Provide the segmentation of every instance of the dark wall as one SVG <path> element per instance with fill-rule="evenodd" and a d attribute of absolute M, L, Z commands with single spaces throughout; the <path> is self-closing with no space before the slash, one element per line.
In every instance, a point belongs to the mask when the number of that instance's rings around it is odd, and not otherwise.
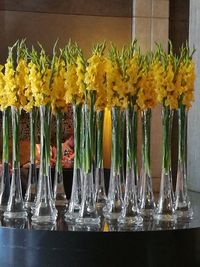
<path fill-rule="evenodd" d="M 174 52 L 179 53 L 180 46 L 184 43 L 189 40 L 189 0 L 170 0 L 169 19 L 169 38 L 172 42 L 174 48 Z M 175 187 L 177 170 L 178 146 L 178 133 L 177 128 L 178 122 L 177 115 L 175 112 L 172 130 L 172 165 L 173 183 Z"/>

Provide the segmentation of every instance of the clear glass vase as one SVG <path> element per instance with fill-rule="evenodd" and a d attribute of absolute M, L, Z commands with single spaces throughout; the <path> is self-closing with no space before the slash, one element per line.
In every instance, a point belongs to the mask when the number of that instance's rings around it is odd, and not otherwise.
<path fill-rule="evenodd" d="M 33 107 L 29 114 L 30 120 L 30 159 L 28 177 L 28 182 L 26 191 L 24 199 L 24 204 L 26 209 L 29 210 L 30 210 L 34 203 L 35 197 L 36 197 L 37 181 L 36 161 L 36 121 L 37 111 L 36 107 Z"/>
<path fill-rule="evenodd" d="M 21 183 L 20 170 L 19 149 L 19 124 L 20 112 L 16 107 L 12 106 L 11 108 L 12 116 L 12 131 L 13 149 L 12 172 L 11 185 L 8 203 L 6 210 L 4 213 L 4 217 L 8 219 L 13 219 L 26 218 L 27 214 L 25 210 L 24 205 L 22 194 Z"/>
<path fill-rule="evenodd" d="M 133 166 L 134 176 L 136 188 L 136 193 L 138 201 L 139 204 L 139 198 L 140 182 L 138 168 L 138 159 L 137 155 L 138 143 L 137 139 L 138 131 L 138 112 L 133 110 L 132 121 L 132 129 L 133 149 L 132 158 Z"/>
<path fill-rule="evenodd" d="M 52 224 L 56 222 L 57 216 L 57 211 L 55 207 L 55 204 L 52 197 L 50 174 L 49 165 L 50 167 L 50 127 L 49 120 L 50 106 L 40 106 L 40 145 L 41 149 L 40 154 L 40 165 L 39 178 L 35 206 L 33 210 L 32 222 L 40 224 Z"/>
<path fill-rule="evenodd" d="M 125 195 L 122 207 L 121 215 L 119 216 L 118 221 L 121 224 L 133 225 L 133 224 L 137 225 L 141 225 L 143 221 L 143 220 L 139 213 L 137 196 L 136 192 L 135 175 L 133 160 L 133 156 L 136 152 L 135 150 L 134 152 L 133 140 L 132 136 L 136 134 L 134 130 L 134 128 L 132 128 L 133 110 L 132 110 L 131 106 L 127 106 L 125 114 L 126 114 L 126 178 Z"/>
<path fill-rule="evenodd" d="M 92 154 L 91 152 L 94 145 L 92 144 L 93 140 L 91 138 L 93 123 L 92 124 L 93 116 L 91 106 L 94 106 L 94 101 L 93 103 L 94 98 L 90 95 L 90 104 L 85 104 L 84 107 L 84 125 L 85 123 L 84 130 L 84 147 L 83 170 L 83 185 L 82 198 L 81 205 L 78 218 L 76 220 L 77 223 L 86 225 L 99 224 L 100 222 L 100 218 L 97 211 L 95 200 L 95 196 L 94 179 L 93 175 L 94 175 Z"/>
<path fill-rule="evenodd" d="M 121 157 L 120 156 L 120 122 L 121 124 L 120 115 L 120 108 L 118 107 L 112 107 L 111 113 L 112 127 L 112 141 L 111 162 L 111 169 L 109 187 L 107 201 L 106 206 L 105 206 L 103 211 L 104 215 L 105 218 L 109 220 L 117 220 L 121 213 L 122 207 L 122 201 L 121 182 L 120 161 Z"/>
<path fill-rule="evenodd" d="M 56 115 L 56 163 L 54 181 L 53 192 L 53 196 L 55 201 L 55 205 L 58 206 L 64 206 L 67 204 L 67 200 L 64 187 L 63 178 L 62 159 L 62 114 L 61 110 L 57 110 Z"/>
<path fill-rule="evenodd" d="M 2 144 L 3 142 L 2 155 L 2 173 L 0 179 L 0 211 L 5 211 L 7 207 L 9 197 L 10 189 L 10 177 L 9 158 L 9 144 L 8 146 L 9 138 L 9 112 L 10 114 L 9 107 L 2 112 L 2 133 L 3 137 Z"/>
<path fill-rule="evenodd" d="M 96 114 L 97 135 L 96 141 L 97 139 L 96 152 L 96 162 L 95 181 L 95 199 L 97 207 L 97 208 L 101 208 L 100 209 L 104 207 L 107 199 L 106 195 L 105 186 L 104 176 L 103 159 L 103 127 L 104 115 L 104 111 L 97 111 Z"/>
<path fill-rule="evenodd" d="M 177 180 L 176 184 L 175 201 L 175 208 L 177 216 L 180 221 L 180 219 L 184 220 L 191 219 L 193 216 L 193 209 L 192 209 L 188 194 L 187 183 L 187 169 L 186 165 L 187 159 L 187 116 L 188 114 L 185 106 L 183 104 L 178 110 L 178 161 Z"/>
<path fill-rule="evenodd" d="M 153 216 L 155 210 L 154 193 L 153 195 L 152 180 L 150 162 L 150 152 L 151 122 L 151 109 L 147 109 L 143 111 L 142 112 L 142 164 L 141 178 L 140 191 L 140 211 L 142 216 L 147 219 Z"/>
<path fill-rule="evenodd" d="M 125 134 L 126 124 L 126 117 L 125 112 L 126 111 L 122 110 L 120 112 L 120 144 L 119 142 L 120 148 L 120 153 L 119 151 L 120 159 L 119 163 L 120 165 L 120 174 L 121 180 L 120 182 L 121 186 L 122 198 L 124 198 L 125 192 L 126 183 L 125 178 L 125 162 L 126 154 L 125 156 L 126 148 L 126 144 L 125 142 L 126 138 Z"/>
<path fill-rule="evenodd" d="M 154 217 L 154 219 L 161 221 L 175 221 L 176 217 L 174 207 L 174 197 L 172 181 L 171 160 L 171 133 L 172 129 L 173 111 L 168 107 L 163 106 L 162 111 L 162 123 L 163 135 L 162 148 L 163 152 L 162 163 L 162 170 L 160 186 L 160 192 L 157 206 L 156 211 Z"/>
<path fill-rule="evenodd" d="M 74 135 L 74 151 L 75 157 L 74 155 L 73 175 L 73 179 L 71 197 L 69 202 L 69 206 L 68 210 L 65 215 L 65 220 L 69 222 L 74 220 L 78 217 L 78 213 L 80 209 L 82 198 L 82 182 L 83 178 L 82 177 L 81 160 L 83 153 L 84 148 L 84 144 L 82 138 L 84 130 L 84 111 L 82 107 L 82 104 L 74 104 L 73 107 L 73 113 Z"/>

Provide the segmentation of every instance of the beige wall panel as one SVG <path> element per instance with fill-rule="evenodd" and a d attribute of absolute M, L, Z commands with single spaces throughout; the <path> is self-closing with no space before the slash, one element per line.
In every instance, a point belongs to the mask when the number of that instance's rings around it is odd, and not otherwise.
<path fill-rule="evenodd" d="M 152 17 L 161 18 L 168 18 L 169 16 L 169 1 L 163 0 L 153 0 L 152 5 Z"/>
<path fill-rule="evenodd" d="M 4 40 L 3 49 L 8 45 L 10 45 L 16 41 L 16 39 L 26 37 L 28 45 L 36 44 L 38 40 L 45 46 L 48 52 L 50 52 L 56 39 L 59 38 L 59 44 L 62 48 L 69 38 L 77 41 L 86 53 L 89 53 L 91 47 L 95 42 L 106 40 L 114 42 L 120 47 L 124 44 L 130 42 L 131 38 L 131 18 L 111 17 L 80 16 L 74 15 L 48 14 L 42 13 L 21 12 L 5 11 L 4 13 L 6 32 Z"/>
<path fill-rule="evenodd" d="M 151 45 L 152 51 L 155 47 L 155 42 L 160 43 L 162 44 L 164 49 L 167 51 L 168 47 L 168 37 L 169 25 L 169 21 L 168 19 L 152 18 L 152 30 L 151 41 Z"/>
<path fill-rule="evenodd" d="M 152 0 L 133 0 L 133 17 L 151 17 L 152 11 Z"/>
<path fill-rule="evenodd" d="M 137 39 L 142 51 L 149 51 L 151 48 L 151 18 L 133 18 L 133 39 L 135 38 Z"/>

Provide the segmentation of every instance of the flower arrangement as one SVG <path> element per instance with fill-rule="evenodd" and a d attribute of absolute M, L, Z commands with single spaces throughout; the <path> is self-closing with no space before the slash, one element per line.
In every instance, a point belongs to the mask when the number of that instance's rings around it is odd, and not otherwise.
<path fill-rule="evenodd" d="M 8 151 L 6 145 L 8 141 L 8 115 L 10 107 L 12 107 L 13 120 L 17 123 L 21 108 L 30 113 L 31 129 L 31 151 L 30 156 L 32 164 L 35 164 L 35 130 L 36 110 L 40 109 L 41 138 L 40 176 L 43 176 L 43 181 L 40 186 L 48 181 L 50 174 L 50 121 L 52 115 L 56 116 L 57 128 L 56 159 L 56 173 L 59 174 L 55 180 L 53 198 L 48 196 L 51 213 L 46 220 L 55 221 L 56 213 L 54 202 L 56 198 L 58 186 L 62 186 L 62 147 L 61 143 L 62 114 L 66 109 L 67 105 L 73 105 L 74 133 L 74 171 L 72 197 L 69 207 L 69 212 L 80 210 L 78 221 L 83 222 L 88 221 L 88 217 L 95 222 L 99 221 L 96 211 L 95 200 L 105 206 L 105 214 L 115 219 L 122 215 L 125 220 L 120 217 L 120 222 L 128 221 L 134 223 L 141 223 L 138 214 L 138 209 L 142 210 L 145 217 L 155 213 L 155 204 L 152 189 L 150 161 L 150 139 L 151 111 L 158 105 L 162 105 L 163 145 L 163 156 L 162 177 L 171 172 L 170 137 L 172 113 L 177 111 L 179 115 L 179 166 L 176 193 L 176 210 L 180 209 L 180 198 L 181 192 L 185 192 L 186 184 L 184 188 L 180 188 L 181 181 L 185 178 L 185 141 L 186 115 L 194 100 L 195 66 L 187 44 L 181 48 L 179 56 L 174 53 L 171 43 L 169 43 L 169 53 L 164 52 L 161 46 L 157 45 L 156 51 L 142 54 L 135 40 L 120 51 L 113 44 L 107 49 L 105 42 L 95 45 L 90 56 L 87 60 L 77 43 L 70 40 L 63 49 L 58 50 L 58 41 L 54 44 L 52 56 L 47 55 L 41 44 L 36 48 L 30 50 L 26 47 L 25 40 L 15 42 L 13 47 L 9 48 L 7 62 L 0 66 L 0 107 L 4 115 L 3 137 L 5 145 L 3 151 L 3 163 L 8 162 Z M 112 115 L 112 155 L 111 178 L 108 200 L 106 196 L 102 174 L 103 166 L 103 148 L 102 144 L 104 112 L 106 108 L 110 110 Z M 142 168 L 140 180 L 138 175 L 137 154 L 137 124 L 140 113 L 142 120 L 142 133 L 143 137 L 142 150 Z M 92 216 L 85 214 L 85 204 L 91 203 Z M 13 130 L 14 140 L 17 140 L 18 130 L 13 123 Z M 18 149 L 16 141 L 13 152 L 14 157 L 18 155 Z M 135 212 L 129 214 L 126 206 L 130 204 Z M 36 211 L 33 217 L 36 222 L 41 219 Z M 93 174 L 99 178 L 95 180 L 95 191 L 93 188 Z M 139 198 L 139 207 L 133 202 L 133 198 Z M 128 175 L 126 181 L 131 181 L 129 185 L 125 185 L 124 174 Z M 36 205 L 41 202 L 41 196 L 37 195 Z M 174 204 L 174 196 L 171 188 L 172 207 Z M 158 204 L 161 208 L 163 201 L 163 194 Z M 186 200 L 188 209 L 191 205 Z M 122 182 L 126 188 L 120 187 Z M 169 216 L 161 217 L 168 220 Z M 169 184 L 171 184 L 171 178 L 169 177 Z M 100 197 L 99 192 L 104 192 Z M 134 177 L 134 181 L 128 177 Z M 188 199 L 187 193 L 184 199 Z M 131 199 L 126 198 L 129 194 Z"/>

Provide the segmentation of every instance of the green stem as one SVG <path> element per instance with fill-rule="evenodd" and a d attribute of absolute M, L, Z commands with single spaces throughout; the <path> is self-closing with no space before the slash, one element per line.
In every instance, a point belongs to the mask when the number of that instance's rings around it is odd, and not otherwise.
<path fill-rule="evenodd" d="M 80 145 L 81 145 L 80 140 L 82 135 L 81 132 L 81 123 L 82 123 L 81 119 L 81 115 L 82 105 L 80 104 L 74 104 L 73 107 L 73 115 L 74 133 L 74 151 L 75 155 L 74 160 L 74 167 L 75 169 L 80 168 L 80 162 L 82 157 L 82 153 Z"/>
<path fill-rule="evenodd" d="M 179 126 L 178 135 L 179 136 L 178 143 L 178 157 L 179 161 L 185 162 L 186 160 L 186 148 L 187 130 L 187 116 L 186 107 L 183 105 L 181 105 L 178 110 L 178 122 Z"/>
<path fill-rule="evenodd" d="M 135 177 L 136 179 L 138 176 L 138 168 L 137 151 L 137 137 L 138 121 L 138 115 L 137 111 L 133 111 L 132 120 L 132 132 L 133 138 L 132 136 L 133 140 L 133 152 L 132 154 L 133 166 Z"/>
<path fill-rule="evenodd" d="M 18 168 L 19 166 L 19 122 L 20 112 L 16 107 L 12 106 L 11 108 L 12 114 L 12 121 L 13 139 L 13 168 Z"/>
<path fill-rule="evenodd" d="M 120 126 L 120 108 L 118 107 L 112 107 L 112 112 L 111 110 L 112 116 L 112 153 L 112 167 L 115 172 L 119 172 L 120 156 L 120 146 L 119 142 Z"/>
<path fill-rule="evenodd" d="M 35 164 L 36 154 L 36 116 L 37 112 L 36 107 L 33 107 L 31 111 L 30 112 L 29 117 L 30 115 L 30 160 L 31 164 Z"/>
<path fill-rule="evenodd" d="M 132 136 L 132 109 L 130 105 L 126 108 L 126 140 L 126 168 L 127 170 L 132 168 L 133 149 Z"/>
<path fill-rule="evenodd" d="M 49 171 L 50 159 L 50 132 L 49 134 L 50 130 L 49 124 L 50 120 L 49 118 L 50 112 L 49 113 L 50 108 L 47 106 L 40 106 L 40 126 L 41 124 L 40 130 L 41 128 L 40 137 L 40 147 L 41 151 L 40 156 L 40 166 L 42 174 L 43 175 L 48 176 Z"/>
<path fill-rule="evenodd" d="M 162 112 L 162 119 L 163 137 L 162 145 L 163 153 L 162 168 L 164 169 L 165 173 L 168 173 L 170 171 L 171 165 L 171 135 L 172 117 L 172 112 L 169 107 L 163 107 Z"/>
<path fill-rule="evenodd" d="M 4 110 L 2 114 L 2 124 L 3 140 L 3 144 L 2 159 L 3 163 L 7 162 L 8 164 L 9 158 L 9 144 L 8 146 L 9 140 L 9 112 L 10 114 L 9 108 L 8 108 Z"/>
<path fill-rule="evenodd" d="M 151 123 L 151 109 L 147 109 L 142 112 L 142 159 L 144 171 L 150 176 L 150 141 Z"/>
<path fill-rule="evenodd" d="M 62 162 L 61 164 L 62 158 L 62 113 L 60 109 L 58 111 L 57 109 L 56 116 L 56 172 L 61 173 L 62 169 Z"/>
<path fill-rule="evenodd" d="M 96 159 L 96 167 L 99 168 L 103 168 L 103 129 L 104 115 L 104 111 L 97 111 L 96 113 L 96 117 L 97 133 L 97 138 Z"/>

